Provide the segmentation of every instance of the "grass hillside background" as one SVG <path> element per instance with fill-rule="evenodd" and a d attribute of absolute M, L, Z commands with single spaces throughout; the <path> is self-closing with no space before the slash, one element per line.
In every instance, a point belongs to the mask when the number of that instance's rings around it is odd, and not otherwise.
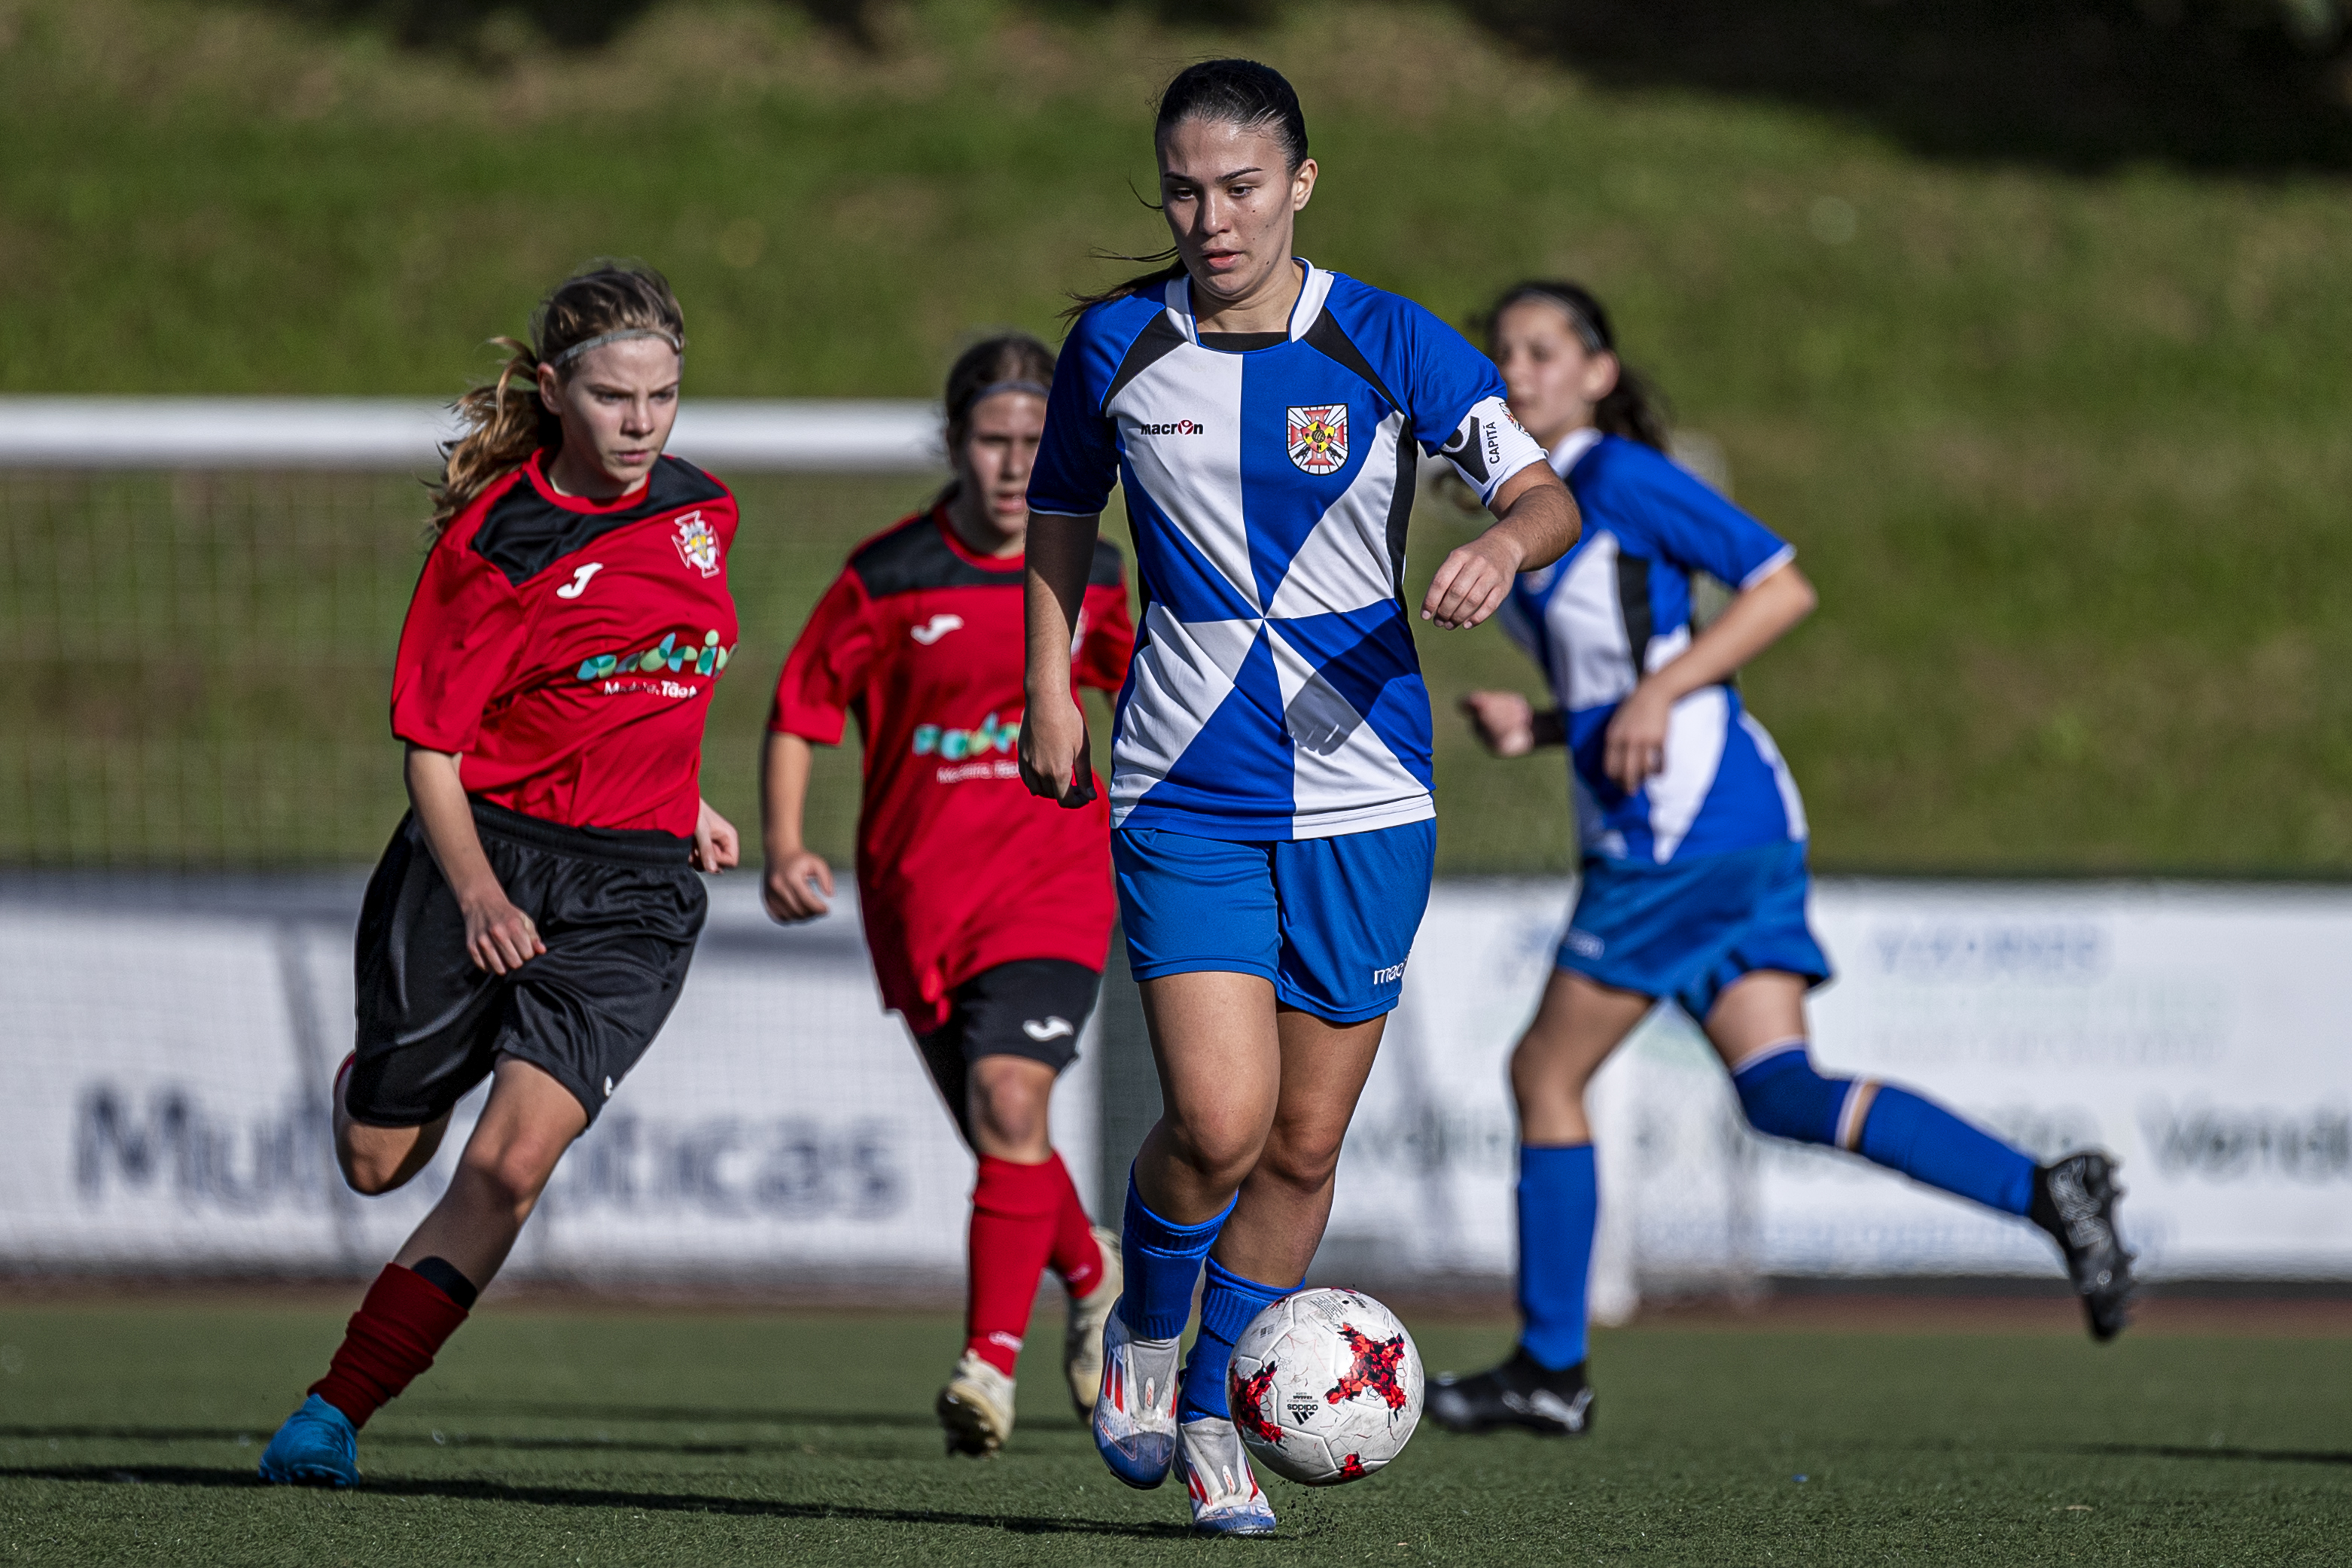
<path fill-rule="evenodd" d="M 636 254 L 667 269 L 689 310 L 688 395 L 929 395 L 960 340 L 984 323 L 1055 332 L 1065 294 L 1118 276 L 1091 251 L 1157 248 L 1148 118 L 1157 86 L 1187 58 L 1244 51 L 1280 66 L 1300 87 L 1324 177 L 1301 228 L 1304 253 L 1465 321 L 1499 286 L 1531 273 L 1583 278 L 1614 306 L 1627 350 L 1727 453 L 1739 500 L 1796 542 L 1823 605 L 1746 684 L 1803 784 L 1824 869 L 2346 874 L 2352 862 L 2352 619 L 2343 609 L 2352 571 L 2352 188 L 2332 155 L 2196 159 L 2162 139 L 2072 160 L 2030 141 L 1941 147 L 1882 117 L 1580 68 L 1573 41 L 1483 28 L 1444 5 L 1257 5 L 1228 30 L 1172 25 L 1150 8 L 969 3 L 866 7 L 845 27 L 773 4 L 619 6 L 592 40 L 566 48 L 514 10 L 421 47 L 367 7 L 0 0 L 0 392 L 448 394 L 488 367 L 482 339 L 520 328 L 540 292 L 585 256 Z M 10 536 L 15 689 L 0 705 L 21 758 L 91 737 L 90 713 L 141 703 L 213 734 L 280 722 L 379 744 L 381 690 L 316 713 L 250 695 L 235 658 L 184 653 L 167 688 L 52 631 L 127 611 L 58 553 L 97 503 L 68 498 Z M 748 528 L 775 551 L 747 584 L 747 651 L 713 730 L 714 791 L 740 813 L 763 683 L 832 562 L 921 486 L 772 481 L 746 486 Z M 1559 763 L 1496 764 L 1473 754 L 1441 714 L 1441 857 L 1454 872 L 1560 867 L 1568 841 Z M 1422 638 L 1435 695 L 1533 676 L 1494 631 Z M 362 668 L 389 657 L 382 606 L 344 623 Z M 1416 525 L 1423 575 L 1460 529 L 1429 508 Z M 57 859 L 24 806 L 0 856 Z M 366 856 L 389 820 L 306 853 Z M 353 527 L 414 529 L 395 496 Z"/>

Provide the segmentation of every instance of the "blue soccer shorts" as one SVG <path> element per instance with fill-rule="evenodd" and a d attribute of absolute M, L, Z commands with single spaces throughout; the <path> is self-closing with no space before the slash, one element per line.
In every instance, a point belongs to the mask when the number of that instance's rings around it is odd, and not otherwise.
<path fill-rule="evenodd" d="M 1803 841 L 1781 841 L 1751 849 L 1654 865 L 1588 860 L 1583 865 L 1578 899 L 1556 961 L 1559 968 L 1581 974 L 1603 985 L 1676 1002 L 1703 1024 L 1723 990 L 1744 975 L 1759 970 L 1792 972 L 1816 986 L 1830 978 L 1832 969 L 1808 922 L 1806 907 L 1810 881 Z"/>
<path fill-rule="evenodd" d="M 1241 841 L 1202 838 L 1160 829 L 1118 829 L 1112 833 L 1113 863 L 1131 972 L 1139 981 L 1191 972 L 1228 972 L 1258 975 L 1275 985 L 1277 1001 L 1341 1025 L 1369 1020 L 1397 1007 L 1409 953 L 1428 902 L 1433 871 L 1434 822 L 1427 820 L 1380 830 L 1299 841 Z"/>

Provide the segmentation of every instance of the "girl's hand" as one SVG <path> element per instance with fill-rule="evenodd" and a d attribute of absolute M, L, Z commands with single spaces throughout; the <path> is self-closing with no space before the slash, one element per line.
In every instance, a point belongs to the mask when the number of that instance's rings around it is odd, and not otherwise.
<path fill-rule="evenodd" d="M 503 977 L 547 950 L 530 917 L 511 904 L 494 883 L 488 890 L 459 902 L 466 925 L 466 948 L 478 967 Z"/>
<path fill-rule="evenodd" d="M 1021 778 L 1033 794 L 1051 799 L 1068 810 L 1089 804 L 1095 798 L 1084 713 L 1074 700 L 1064 695 L 1057 699 L 1032 700 L 1025 706 L 1019 745 Z"/>
<path fill-rule="evenodd" d="M 715 873 L 740 863 L 740 837 L 736 829 L 705 800 L 699 801 L 691 862 L 698 871 Z"/>
<path fill-rule="evenodd" d="M 1535 745 L 1534 710 L 1531 701 L 1520 693 L 1491 690 L 1475 690 L 1460 699 L 1459 708 L 1469 720 L 1475 735 L 1492 754 L 1500 758 L 1514 758 L 1530 754 Z"/>
<path fill-rule="evenodd" d="M 1481 623 L 1503 602 L 1524 559 L 1517 545 L 1498 529 L 1492 529 L 1451 551 L 1433 579 L 1422 609 L 1422 618 L 1444 629 L 1465 629 Z"/>
<path fill-rule="evenodd" d="M 1606 729 L 1603 763 L 1605 774 L 1629 795 L 1639 791 L 1646 779 L 1664 770 L 1665 745 L 1672 715 L 1672 699 L 1661 689 L 1645 679 L 1619 706 Z"/>
<path fill-rule="evenodd" d="M 835 886 L 829 866 L 823 858 L 804 849 L 769 856 L 762 886 L 763 904 L 772 919 L 786 925 L 827 915 Z"/>

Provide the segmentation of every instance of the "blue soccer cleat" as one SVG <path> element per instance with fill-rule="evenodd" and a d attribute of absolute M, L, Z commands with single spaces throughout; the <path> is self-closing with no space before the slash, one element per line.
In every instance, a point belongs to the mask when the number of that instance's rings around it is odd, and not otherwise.
<path fill-rule="evenodd" d="M 1116 1306 L 1104 1322 L 1102 1383 L 1093 1408 L 1091 1425 L 1097 1448 L 1113 1475 L 1130 1487 L 1146 1490 L 1160 1486 L 1174 1462 L 1177 1444 L 1176 1404 L 1181 1353 L 1181 1339 L 1147 1340 L 1134 1337 Z"/>
<path fill-rule="evenodd" d="M 1266 1536 L 1276 1533 L 1276 1515 L 1254 1477 L 1242 1440 L 1232 1420 L 1203 1416 L 1184 1422 L 1181 1427 L 1180 1462 L 1187 1486 L 1194 1532 L 1207 1535 Z"/>
<path fill-rule="evenodd" d="M 342 1411 L 314 1393 L 283 1424 L 265 1449 L 257 1468 L 260 1478 L 268 1483 L 342 1487 L 354 1485 L 360 1478 L 356 1461 L 356 1430 Z"/>

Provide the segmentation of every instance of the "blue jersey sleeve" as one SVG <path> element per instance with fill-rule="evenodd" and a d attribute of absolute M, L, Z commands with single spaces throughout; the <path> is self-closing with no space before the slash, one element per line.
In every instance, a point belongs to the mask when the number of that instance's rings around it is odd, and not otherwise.
<path fill-rule="evenodd" d="M 1336 283 L 1330 306 L 1351 339 L 1357 341 L 1391 395 L 1402 402 L 1413 438 L 1429 455 L 1451 458 L 1483 501 L 1489 501 L 1505 480 L 1545 456 L 1543 450 L 1508 412 L 1506 387 L 1494 363 L 1458 332 L 1419 304 L 1345 278 Z"/>
<path fill-rule="evenodd" d="M 1075 324 L 1058 357 L 1048 399 L 1047 413 L 1028 489 L 1029 507 L 1037 514 L 1095 517 L 1105 508 L 1118 479 L 1119 456 L 1115 429 L 1103 406 L 1121 353 L 1108 319 L 1118 300 L 1089 308 Z"/>
<path fill-rule="evenodd" d="M 1624 443 L 1623 460 L 1611 465 L 1612 486 L 1618 492 L 1612 510 L 1633 515 L 1664 559 L 1686 570 L 1704 570 L 1739 590 L 1749 587 L 1793 556 L 1793 547 L 1681 465 L 1650 449 Z"/>

